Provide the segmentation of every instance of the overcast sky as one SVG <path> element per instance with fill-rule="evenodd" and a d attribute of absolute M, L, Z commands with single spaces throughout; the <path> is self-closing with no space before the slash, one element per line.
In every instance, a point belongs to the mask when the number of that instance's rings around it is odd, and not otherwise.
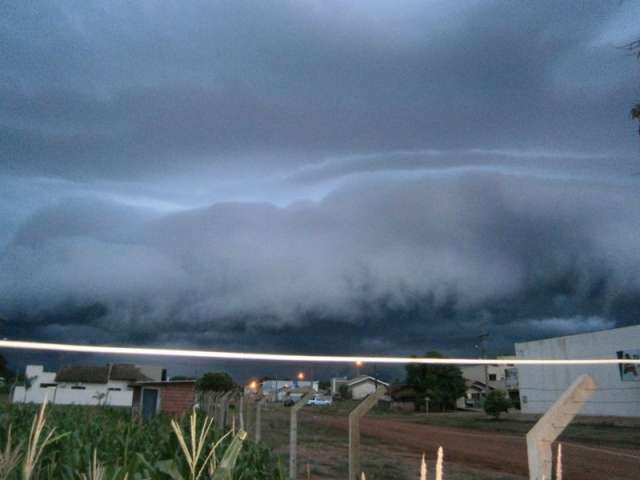
<path fill-rule="evenodd" d="M 48 340 L 310 353 L 413 354 L 433 349 L 476 357 L 477 334 L 489 327 L 491 354 L 513 351 L 513 342 L 637 323 L 640 316 L 640 138 L 628 110 L 640 97 L 640 63 L 619 46 L 640 37 L 640 2 L 320 1 L 284 2 L 1 2 L 0 9 L 0 306 L 6 336 Z"/>

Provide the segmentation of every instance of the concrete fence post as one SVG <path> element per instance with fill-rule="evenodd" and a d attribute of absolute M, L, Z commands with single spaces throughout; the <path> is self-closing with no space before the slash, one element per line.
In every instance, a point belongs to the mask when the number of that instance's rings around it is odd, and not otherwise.
<path fill-rule="evenodd" d="M 526 435 L 529 472 L 529 480 L 552 480 L 552 444 L 573 419 L 581 409 L 586 401 L 592 396 L 597 386 L 590 375 L 580 375 L 572 384 L 546 412 Z"/>
<path fill-rule="evenodd" d="M 264 397 L 256 401 L 255 432 L 255 439 L 256 443 L 261 442 L 261 433 L 262 411 L 263 406 L 266 402 L 268 398 Z"/>
<path fill-rule="evenodd" d="M 237 413 L 239 400 L 241 396 L 241 393 L 237 391 L 232 391 L 226 403 L 225 417 L 226 425 L 231 426 L 232 417 L 234 421 Z M 233 413 L 231 413 L 231 407 L 233 403 Z"/>
<path fill-rule="evenodd" d="M 219 413 L 219 401 L 222 394 L 218 392 L 212 392 L 209 398 L 211 413 L 212 411 L 212 416 L 216 422 L 216 426 L 217 424 Z"/>
<path fill-rule="evenodd" d="M 245 431 L 245 410 L 244 412 L 245 404 L 245 398 L 244 394 L 241 393 L 239 399 L 239 404 L 238 408 L 239 412 L 238 411 L 239 419 L 239 429 Z"/>
<path fill-rule="evenodd" d="M 300 400 L 290 407 L 290 434 L 289 457 L 289 480 L 296 480 L 297 476 L 297 415 L 299 410 L 306 405 L 307 401 L 316 393 L 314 391 L 310 391 L 303 396 Z"/>
<path fill-rule="evenodd" d="M 351 411 L 349 415 L 349 480 L 360 480 L 361 471 L 360 450 L 360 419 L 377 404 L 378 400 L 384 396 L 387 390 L 384 385 L 379 385 L 374 393 L 371 394 L 366 398 Z"/>
<path fill-rule="evenodd" d="M 227 412 L 229 400 L 230 396 L 234 393 L 231 391 L 227 391 L 219 397 L 218 404 L 218 414 L 217 423 L 222 431 L 224 431 L 226 426 L 227 420 Z"/>

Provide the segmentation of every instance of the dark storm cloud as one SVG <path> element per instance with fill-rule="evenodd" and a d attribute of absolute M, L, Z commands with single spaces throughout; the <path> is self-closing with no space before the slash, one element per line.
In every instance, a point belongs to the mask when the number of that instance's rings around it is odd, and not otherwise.
<path fill-rule="evenodd" d="M 0 94 L 3 99 L 0 128 L 4 172 L 84 178 L 115 178 L 146 177 L 197 169 L 221 163 L 243 169 L 237 158 L 249 156 L 259 163 L 309 162 L 334 154 L 413 149 L 522 148 L 630 153 L 634 147 L 626 112 L 637 91 L 633 61 L 613 47 L 625 40 L 623 19 L 637 12 L 634 2 L 590 2 L 578 5 L 561 2 L 509 3 L 399 2 L 392 6 L 383 2 L 346 5 L 341 2 L 182 2 L 154 4 L 63 2 L 53 5 L 6 2 L 1 8 L 0 38 L 5 53 L 0 60 Z"/>
<path fill-rule="evenodd" d="M 628 324 L 640 318 L 639 194 L 636 132 L 627 112 L 638 96 L 637 61 L 614 47 L 638 37 L 639 2 L 332 2 L 180 2 L 153 3 L 3 2 L 0 7 L 0 316 L 8 318 L 5 335 L 26 338 L 307 352 L 416 353 L 431 348 L 471 355 L 482 326 L 491 325 L 493 352 L 510 352 L 514 341 Z"/>
<path fill-rule="evenodd" d="M 575 331 L 595 326 L 629 322 L 624 312 L 639 312 L 640 262 L 637 239 L 640 235 L 640 196 L 636 187 L 485 173 L 373 181 L 335 191 L 320 202 L 301 202 L 281 209 L 268 204 L 228 203 L 166 215 L 78 199 L 38 212 L 23 226 L 0 259 L 0 295 L 5 300 L 1 314 L 13 320 L 15 331 L 37 325 L 45 338 L 80 325 L 101 333 L 95 338 L 170 344 L 202 343 L 226 347 L 312 347 L 312 333 L 332 337 L 321 348 L 336 351 L 412 351 L 427 338 L 431 345 L 452 349 L 469 348 L 483 320 L 499 328 L 496 344 L 506 349 L 514 336 Z"/>

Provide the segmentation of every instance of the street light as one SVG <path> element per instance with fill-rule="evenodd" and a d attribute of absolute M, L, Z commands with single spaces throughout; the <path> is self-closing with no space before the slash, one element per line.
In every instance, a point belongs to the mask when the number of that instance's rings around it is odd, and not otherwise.
<path fill-rule="evenodd" d="M 358 377 L 360 374 L 360 370 L 364 363 L 360 360 L 357 360 L 355 363 L 357 374 Z"/>
<path fill-rule="evenodd" d="M 299 372 L 297 375 L 297 379 L 301 381 L 304 380 L 305 376 L 303 372 Z"/>

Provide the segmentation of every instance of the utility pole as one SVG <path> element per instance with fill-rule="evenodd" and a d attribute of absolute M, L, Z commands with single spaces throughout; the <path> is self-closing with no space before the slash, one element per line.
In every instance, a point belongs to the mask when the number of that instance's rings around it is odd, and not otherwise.
<path fill-rule="evenodd" d="M 479 338 L 479 343 L 481 358 L 486 360 L 487 356 L 487 344 L 489 336 L 488 324 L 487 322 L 483 322 L 481 333 L 478 338 Z M 489 379 L 488 366 L 486 363 L 484 366 L 484 375 L 485 391 L 485 395 L 487 395 L 489 390 Z"/>

